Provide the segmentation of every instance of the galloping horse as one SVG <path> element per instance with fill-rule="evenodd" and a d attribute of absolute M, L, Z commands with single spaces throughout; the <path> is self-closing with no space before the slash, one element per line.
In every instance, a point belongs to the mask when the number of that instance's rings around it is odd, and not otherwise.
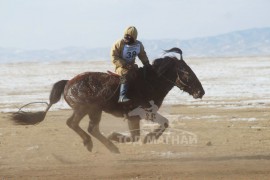
<path fill-rule="evenodd" d="M 46 114 L 52 105 L 58 102 L 63 94 L 65 100 L 73 110 L 73 115 L 67 121 L 67 125 L 77 133 L 83 140 L 84 144 L 91 153 L 93 146 L 90 135 L 96 138 L 106 146 L 112 153 L 119 153 L 118 149 L 112 142 L 112 140 L 121 142 L 120 139 L 131 142 L 138 140 L 136 137 L 140 136 L 140 122 L 141 118 L 138 116 L 125 116 L 128 112 L 139 106 L 145 108 L 149 108 L 149 101 L 153 100 L 159 109 L 165 97 L 171 89 L 175 86 L 193 96 L 194 99 L 202 98 L 205 92 L 200 82 L 192 70 L 185 62 L 182 57 L 182 51 L 178 48 L 173 48 L 164 52 L 168 52 L 180 53 L 180 59 L 172 56 L 168 56 L 154 60 L 152 64 L 152 68 L 138 68 L 136 71 L 137 76 L 131 80 L 129 91 L 126 95 L 133 101 L 128 104 L 119 104 L 118 102 L 120 77 L 102 72 L 88 72 L 80 74 L 70 80 L 61 80 L 54 84 L 50 94 L 50 101 L 47 108 L 44 112 L 19 112 L 14 114 L 13 119 L 17 124 L 25 125 L 28 124 L 36 124 L 44 120 Z M 106 112 L 118 117 L 127 117 L 130 131 L 130 136 L 125 136 L 119 133 L 113 133 L 107 138 L 99 131 L 99 124 L 101 119 L 102 111 Z M 167 124 L 158 128 L 146 135 L 144 142 L 146 143 L 148 139 L 157 139 L 169 125 Z M 79 127 L 79 124 L 85 115 L 88 115 L 90 120 L 88 130 L 89 134 Z"/>

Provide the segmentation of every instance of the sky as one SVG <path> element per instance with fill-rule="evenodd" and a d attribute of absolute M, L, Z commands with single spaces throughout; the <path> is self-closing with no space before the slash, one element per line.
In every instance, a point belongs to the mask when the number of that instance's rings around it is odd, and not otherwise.
<path fill-rule="evenodd" d="M 138 39 L 142 41 L 145 39 L 178 39 L 182 40 L 192 38 L 210 36 L 241 30 L 253 28 L 270 27 L 270 0 L 0 0 L 0 47 L 5 48 L 19 48 L 27 50 L 44 49 L 52 50 L 67 47 L 84 47 L 88 48 L 109 47 L 118 39 L 122 38 L 124 30 L 127 26 L 134 25 L 139 31 Z"/>

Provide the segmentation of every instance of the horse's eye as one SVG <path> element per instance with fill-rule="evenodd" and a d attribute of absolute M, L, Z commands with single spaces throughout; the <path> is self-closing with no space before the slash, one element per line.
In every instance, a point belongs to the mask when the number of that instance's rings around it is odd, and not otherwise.
<path fill-rule="evenodd" d="M 183 75 L 187 75 L 190 74 L 186 71 L 182 69 L 180 69 L 179 72 L 185 74 Z"/>

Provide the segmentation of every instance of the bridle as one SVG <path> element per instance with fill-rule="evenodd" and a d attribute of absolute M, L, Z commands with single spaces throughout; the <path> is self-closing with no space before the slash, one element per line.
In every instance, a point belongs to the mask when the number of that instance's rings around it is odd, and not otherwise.
<path fill-rule="evenodd" d="M 179 72 L 176 70 L 175 69 L 177 76 L 177 77 L 175 81 L 176 82 L 174 82 L 163 75 L 160 75 L 160 77 L 161 77 L 168 82 L 181 89 L 182 91 L 183 87 L 181 87 L 181 85 L 185 87 L 189 87 L 190 89 L 190 86 L 185 83 L 180 79 Z"/>
<path fill-rule="evenodd" d="M 191 87 L 185 83 L 181 80 L 178 72 L 177 73 L 177 77 L 176 81 L 177 87 L 181 88 L 179 87 L 181 87 L 180 84 L 186 87 L 190 87 L 189 88 Z"/>

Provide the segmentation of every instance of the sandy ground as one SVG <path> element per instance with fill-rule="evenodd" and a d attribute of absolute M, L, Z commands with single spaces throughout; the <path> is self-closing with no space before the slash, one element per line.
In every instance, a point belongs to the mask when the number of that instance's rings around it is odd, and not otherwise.
<path fill-rule="evenodd" d="M 270 179 L 270 173 L 270 57 L 243 57 L 239 58 L 187 59 L 187 61 L 199 78 L 202 83 L 206 93 L 202 100 L 196 100 L 175 88 L 166 97 L 164 105 L 159 112 L 169 119 L 170 125 L 160 140 L 150 144 L 135 143 L 117 144 L 122 154 L 112 154 L 99 142 L 93 138 L 94 145 L 93 152 L 88 152 L 79 136 L 66 126 L 66 120 L 73 113 L 63 100 L 53 107 L 43 122 L 35 126 L 17 126 L 12 123 L 9 118 L 11 111 L 15 111 L 23 104 L 35 101 L 47 101 L 52 84 L 60 79 L 69 79 L 79 73 L 86 71 L 104 71 L 112 69 L 110 62 L 65 62 L 43 63 L 20 63 L 0 64 L 0 180 L 7 179 Z M 127 133 L 127 122 L 123 119 L 115 118 L 108 114 L 103 114 L 100 128 L 107 137 L 113 131 Z M 155 124 L 141 121 L 142 137 L 154 128 Z M 87 130 L 88 119 L 84 118 L 80 124 L 83 129 Z M 37 109 L 45 107 L 34 107 Z"/>
<path fill-rule="evenodd" d="M 100 143 L 95 138 L 93 152 L 88 152 L 84 146 L 79 136 L 66 126 L 65 121 L 71 114 L 72 110 L 53 111 L 48 113 L 45 121 L 35 126 L 15 126 L 9 119 L 10 113 L 0 113 L 0 179 L 233 179 L 269 179 L 270 175 L 270 107 L 249 107 L 229 109 L 223 108 L 214 108 L 203 106 L 196 107 L 184 105 L 179 106 L 165 106 L 161 108 L 160 112 L 166 115 L 171 121 L 170 127 L 166 132 L 175 140 L 161 141 L 144 145 L 137 143 L 117 144 L 122 154 L 112 154 Z M 102 121 L 100 126 L 103 133 L 107 135 L 114 131 L 123 132 L 127 131 L 127 122 L 122 119 L 118 119 L 107 114 L 103 114 Z M 84 117 L 80 126 L 87 130 L 88 119 Z M 143 123 L 143 129 L 150 125 Z"/>

